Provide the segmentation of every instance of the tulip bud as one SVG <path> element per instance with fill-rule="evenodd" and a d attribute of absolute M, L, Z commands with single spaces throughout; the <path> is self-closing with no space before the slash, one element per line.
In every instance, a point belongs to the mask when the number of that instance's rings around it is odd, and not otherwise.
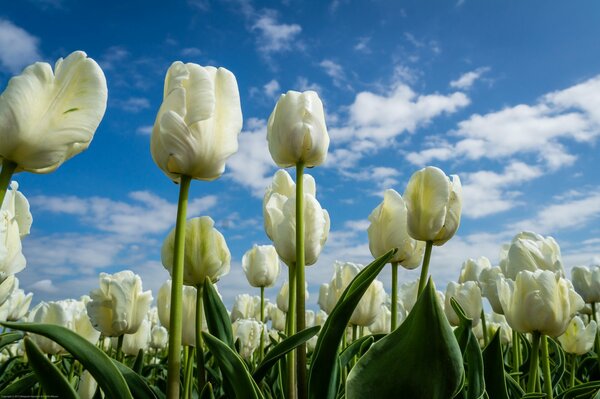
<path fill-rule="evenodd" d="M 319 291 L 318 304 L 321 310 L 323 310 L 326 314 L 330 313 L 326 310 L 330 308 L 328 308 L 328 298 L 329 284 L 325 283 L 321 283 Z"/>
<path fill-rule="evenodd" d="M 247 294 L 240 294 L 235 297 L 230 317 L 232 322 L 238 319 L 251 319 L 249 318 L 260 320 L 260 315 L 261 311 L 260 307 L 261 301 L 260 296 L 251 296 Z M 265 306 L 268 306 L 268 298 L 265 301 Z"/>
<path fill-rule="evenodd" d="M 558 274 L 562 277 L 566 277 L 562 265 L 560 248 L 557 242 L 551 237 L 544 237 L 538 234 L 531 232 L 521 232 L 514 237 L 509 247 L 505 261 L 500 265 L 504 267 L 503 272 L 506 277 L 514 280 L 519 272 L 525 270 L 532 271 L 539 270 L 549 270 Z"/>
<path fill-rule="evenodd" d="M 497 287 L 499 279 L 504 277 L 501 271 L 500 267 L 492 267 L 488 268 L 484 268 L 481 272 L 479 276 L 479 282 L 482 293 L 482 296 L 486 297 L 491 305 L 494 312 L 498 314 L 503 314 L 502 308 L 498 294 L 498 290 Z"/>
<path fill-rule="evenodd" d="M 574 291 L 569 281 L 548 270 L 537 270 L 533 272 L 525 270 L 518 273 L 515 281 L 506 278 L 498 281 L 498 292 L 503 311 L 509 325 L 515 330 L 522 333 L 531 333 L 536 331 L 554 338 L 564 333 L 571 319 L 584 305 L 582 298 Z"/>
<path fill-rule="evenodd" d="M 470 258 L 464 262 L 461 269 L 459 278 L 458 282 L 463 283 L 469 281 L 479 282 L 480 278 L 480 275 L 483 270 L 491 268 L 491 264 L 488 258 L 482 256 L 476 259 Z"/>
<path fill-rule="evenodd" d="M 591 303 L 600 302 L 600 266 L 594 266 L 590 268 L 583 266 L 576 266 L 571 270 L 572 277 L 572 281 L 574 288 L 582 297 L 586 303 Z"/>
<path fill-rule="evenodd" d="M 288 313 L 289 299 L 289 282 L 285 281 L 282 286 L 276 298 L 277 307 L 284 312 Z M 305 281 L 305 301 L 309 299 L 308 285 Z"/>
<path fill-rule="evenodd" d="M 17 163 L 16 172 L 25 171 L 36 173 L 48 173 L 58 168 L 63 162 L 85 150 L 89 145 L 106 109 L 107 97 L 107 88 L 105 76 L 97 63 L 81 51 L 72 52 L 65 60 L 61 58 L 56 62 L 54 72 L 49 64 L 40 62 L 35 63 L 25 68 L 21 75 L 11 78 L 5 91 L 0 96 L 0 149 L 1 159 Z"/>
<path fill-rule="evenodd" d="M 408 269 L 414 269 L 420 265 L 425 247 L 423 241 L 417 241 L 410 237 L 407 230 L 407 210 L 406 205 L 402 197 L 394 189 L 389 189 L 385 191 L 383 200 L 372 212 L 369 217 L 370 224 L 368 228 L 369 248 L 374 258 L 378 258 L 392 249 L 397 248 L 398 250 L 394 256 L 390 260 L 391 263 L 397 262 L 401 265 Z"/>
<path fill-rule="evenodd" d="M 97 383 L 88 370 L 84 370 L 81 375 L 77 393 L 80 399 L 93 399 L 97 389 Z"/>
<path fill-rule="evenodd" d="M 460 320 L 454 309 L 451 305 L 451 298 L 453 298 L 457 301 L 464 311 L 466 316 L 473 320 L 473 327 L 479 323 L 482 309 L 481 290 L 475 281 L 469 281 L 459 284 L 452 281 L 448 283 L 445 296 L 445 303 L 444 310 L 450 324 L 457 326 L 460 324 Z"/>
<path fill-rule="evenodd" d="M 26 265 L 26 261 L 22 251 L 21 238 L 29 234 L 32 222 L 32 218 L 28 201 L 22 193 L 18 191 L 18 183 L 14 181 L 10 184 L 10 188 L 6 193 L 4 200 L 0 209 L 0 281 L 2 281 L 11 274 L 15 274 L 24 269 Z M 2 303 L 0 294 L 0 304 Z"/>
<path fill-rule="evenodd" d="M 316 92 L 308 91 L 302 93 L 294 91 L 290 91 L 281 95 L 268 121 L 267 128 L 267 138 L 270 152 L 273 159 L 278 166 L 284 168 L 302 163 L 307 167 L 312 167 L 320 165 L 325 161 L 329 144 L 329 138 L 326 126 L 323 105 Z"/>
<path fill-rule="evenodd" d="M 182 300 L 182 345 L 191 346 L 195 346 L 196 326 L 196 309 L 197 291 L 195 287 L 189 286 L 183 286 Z M 170 317 L 171 289 L 172 281 L 168 280 L 160 287 L 157 298 L 158 315 L 162 326 L 169 330 L 170 328 Z M 206 321 L 203 317 L 202 331 L 206 331 Z"/>
<path fill-rule="evenodd" d="M 87 311 L 94 327 L 105 335 L 111 337 L 135 333 L 145 318 L 153 298 L 150 290 L 143 292 L 141 277 L 128 270 L 112 274 L 100 273 L 99 280 L 101 287 L 90 292 L 91 301 L 87 303 Z"/>
<path fill-rule="evenodd" d="M 166 348 L 168 343 L 168 331 L 164 326 L 156 325 L 151 329 L 150 347 L 156 350 L 160 350 Z"/>
<path fill-rule="evenodd" d="M 254 352 L 259 346 L 262 332 L 266 336 L 267 332 L 264 324 L 253 319 L 237 319 L 232 325 L 232 329 L 234 340 L 239 340 L 240 346 L 240 355 L 245 359 L 251 359 Z"/>
<path fill-rule="evenodd" d="M 224 172 L 226 159 L 238 150 L 238 136 L 242 127 L 242 115 L 237 82 L 234 75 L 225 68 L 204 67 L 191 63 L 184 64 L 178 60 L 170 66 L 165 79 L 163 102 L 158 112 L 151 136 L 151 151 L 153 160 L 173 181 L 179 182 L 182 175 L 201 180 L 214 180 Z"/>
<path fill-rule="evenodd" d="M 151 337 L 151 330 L 150 321 L 146 318 L 144 318 L 135 334 L 125 334 L 124 336 L 122 348 L 123 353 L 127 355 L 136 356 L 140 349 L 147 350 Z"/>
<path fill-rule="evenodd" d="M 565 352 L 579 355 L 583 355 L 589 352 L 593 348 L 597 330 L 597 324 L 593 319 L 586 327 L 580 317 L 576 316 L 569 322 L 566 332 L 557 338 Z"/>
<path fill-rule="evenodd" d="M 512 340 L 512 330 L 506 321 L 505 317 L 503 315 L 495 313 L 485 315 L 486 319 L 487 337 L 493 337 L 499 329 L 501 330 L 500 335 L 500 341 L 502 345 L 510 344 Z M 485 339 L 483 333 L 483 323 L 479 323 L 473 327 L 473 331 L 482 348 L 485 347 Z"/>
<path fill-rule="evenodd" d="M 286 327 L 286 313 L 276 306 L 269 307 L 267 312 L 272 323 L 272 328 L 279 331 L 285 331 Z M 286 308 L 287 310 L 287 305 Z"/>
<path fill-rule="evenodd" d="M 271 245 L 255 245 L 245 253 L 242 259 L 242 267 L 251 286 L 256 287 L 272 287 L 275 283 L 279 275 L 280 270 L 279 259 L 276 249 Z"/>
<path fill-rule="evenodd" d="M 231 256 L 224 237 L 214 226 L 214 221 L 208 216 L 198 217 L 186 221 L 184 264 L 184 274 L 183 278 L 184 284 L 196 287 L 204 283 L 206 277 L 209 277 L 213 283 L 217 281 L 223 276 L 229 273 Z M 172 274 L 174 252 L 175 232 L 174 228 L 166 238 L 163 244 L 161 253 L 162 263 L 167 270 Z"/>
<path fill-rule="evenodd" d="M 459 227 L 462 207 L 462 186 L 458 176 L 452 174 L 452 181 L 441 169 L 430 166 L 415 172 L 410 179 L 404 194 L 407 210 L 408 234 L 416 240 L 425 241 L 432 241 L 434 245 L 442 245 L 452 237 Z"/>

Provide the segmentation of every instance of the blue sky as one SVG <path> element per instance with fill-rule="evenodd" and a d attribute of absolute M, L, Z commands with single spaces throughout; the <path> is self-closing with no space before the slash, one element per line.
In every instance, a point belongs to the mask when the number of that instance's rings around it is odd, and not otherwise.
<path fill-rule="evenodd" d="M 149 149 L 149 133 L 162 98 L 163 78 L 173 60 L 226 67 L 237 76 L 244 118 L 239 151 L 228 161 L 226 173 L 215 182 L 192 182 L 189 216 L 210 215 L 226 238 L 232 253 L 232 271 L 218 284 L 228 306 L 237 292 L 255 293 L 248 287 L 240 265 L 242 254 L 255 243 L 269 243 L 262 226 L 262 194 L 276 168 L 267 150 L 265 124 L 279 94 L 289 90 L 316 90 L 324 101 L 331 142 L 328 163 L 310 171 L 317 179 L 317 198 L 331 215 L 331 232 L 321 259 L 307 271 L 311 294 L 310 307 L 316 307 L 318 284 L 330 280 L 333 260 L 368 263 L 367 218 L 387 187 L 402 193 L 411 174 L 425 165 L 435 165 L 462 178 L 464 193 L 463 221 L 456 237 L 445 245 L 434 249 L 431 271 L 439 289 L 457 277 L 462 261 L 485 254 L 496 263 L 500 245 L 522 229 L 554 236 L 561 246 L 566 267 L 600 262 L 600 179 L 598 172 L 600 125 L 600 2 L 588 0 L 571 3 L 534 0 L 525 2 L 433 1 L 260 1 L 244 0 L 132 1 L 27 0 L 3 3 L 0 13 L 0 88 L 27 64 L 39 60 L 50 62 L 81 49 L 101 64 L 109 85 L 108 109 L 89 149 L 48 175 L 16 174 L 16 179 L 31 204 L 35 225 L 23 244 L 28 266 L 18 276 L 22 287 L 35 293 L 34 301 L 80 296 L 97 286 L 97 274 L 129 268 L 142 275 L 145 287 L 156 290 L 168 276 L 160 264 L 160 245 L 174 222 L 178 189 L 153 163 Z M 416 278 L 419 271 L 402 271 L 403 282 Z M 380 276 L 389 287 L 389 269 Z M 266 294 L 274 299 L 278 288 L 271 288 Z"/>

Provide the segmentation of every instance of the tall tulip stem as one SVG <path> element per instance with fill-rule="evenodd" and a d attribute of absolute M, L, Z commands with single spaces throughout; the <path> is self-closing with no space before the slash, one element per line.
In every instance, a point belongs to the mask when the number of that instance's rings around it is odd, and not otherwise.
<path fill-rule="evenodd" d="M 599 333 L 600 335 L 600 329 L 597 329 L 597 330 L 594 342 L 594 349 L 597 355 L 597 358 L 600 366 L 600 338 Z M 592 301 L 591 306 L 591 311 L 592 309 L 591 317 L 597 324 L 598 322 L 596 312 L 596 303 Z"/>
<path fill-rule="evenodd" d="M 520 370 L 520 347 L 519 334 L 516 330 L 512 330 L 512 363 L 513 373 L 517 374 L 516 378 L 519 382 L 520 378 L 518 374 Z"/>
<path fill-rule="evenodd" d="M 305 232 L 304 219 L 304 193 L 303 186 L 304 164 L 300 161 L 296 166 L 296 320 L 296 331 L 301 331 L 305 329 L 305 298 L 304 294 L 305 286 L 305 262 L 304 239 Z M 307 399 L 306 344 L 304 343 L 297 347 L 297 373 L 298 399 Z"/>
<path fill-rule="evenodd" d="M 197 374 L 198 390 L 202 391 L 206 382 L 205 374 L 204 359 L 204 355 L 202 347 L 202 336 L 201 336 L 203 321 L 203 304 L 202 300 L 203 290 L 203 286 L 199 284 L 196 288 L 197 288 L 196 306 L 196 331 L 195 342 L 196 346 L 197 368 Z"/>
<path fill-rule="evenodd" d="M 485 313 L 483 306 L 481 312 L 481 317 L 482 329 L 484 341 L 484 346 L 488 346 L 487 345 L 489 341 Z"/>
<path fill-rule="evenodd" d="M 288 338 L 296 333 L 296 319 L 295 315 L 296 303 L 296 273 L 294 264 L 288 265 L 288 312 L 286 316 L 286 334 Z M 293 351 L 288 352 L 287 359 L 287 392 L 286 399 L 296 399 L 297 395 L 296 386 L 296 352 L 292 350 Z"/>
<path fill-rule="evenodd" d="M 174 248 L 174 256 L 172 272 L 172 279 L 169 338 L 168 359 L 167 388 L 167 399 L 179 399 L 180 383 L 181 355 L 182 329 L 182 302 L 184 261 L 185 239 L 186 216 L 188 199 L 191 177 L 187 176 L 181 176 L 180 188 L 175 231 Z"/>
<path fill-rule="evenodd" d="M 418 287 L 417 300 L 421 293 L 424 289 L 427 282 L 429 265 L 430 261 L 433 243 L 432 241 L 426 241 L 426 247 L 421 270 L 419 283 Z"/>
<path fill-rule="evenodd" d="M 116 356 L 116 360 L 118 361 L 122 361 L 123 357 L 123 353 L 122 349 L 124 338 L 124 334 L 120 334 L 122 335 L 119 335 L 117 341 Z"/>
<path fill-rule="evenodd" d="M 264 287 L 260 287 L 260 320 L 262 324 L 261 327 L 260 351 L 259 354 L 259 361 L 262 361 L 264 353 L 264 335 L 265 329 L 264 325 L 265 321 L 264 312 Z"/>
<path fill-rule="evenodd" d="M 541 338 L 542 363 L 542 368 L 544 380 L 544 390 L 546 395 L 546 399 L 553 399 L 553 392 L 552 379 L 549 360 L 549 355 L 547 337 L 546 335 L 542 335 Z"/>
<path fill-rule="evenodd" d="M 391 304 L 391 327 L 390 331 L 394 331 L 397 326 L 397 315 L 398 281 L 398 262 L 392 262 L 391 267 L 392 265 L 392 281 Z"/>
<path fill-rule="evenodd" d="M 541 336 L 540 332 L 534 331 L 532 334 L 532 346 L 530 358 L 529 376 L 528 378 L 527 393 L 535 392 L 538 381 L 539 355 L 539 351 Z"/>
<path fill-rule="evenodd" d="M 0 172 L 0 205 L 2 204 L 12 177 L 17 166 L 17 164 L 11 161 L 4 159 L 2 162 L 2 168 Z"/>

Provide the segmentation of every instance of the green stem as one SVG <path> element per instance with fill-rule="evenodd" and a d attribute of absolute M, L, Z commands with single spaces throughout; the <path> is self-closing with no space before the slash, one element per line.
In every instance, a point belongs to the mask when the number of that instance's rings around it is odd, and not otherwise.
<path fill-rule="evenodd" d="M 569 386 L 570 388 L 574 387 L 575 383 L 576 363 L 576 356 L 575 354 L 571 354 L 570 356 L 571 364 L 571 370 L 569 382 Z"/>
<path fill-rule="evenodd" d="M 296 331 L 296 280 L 295 265 L 293 264 L 288 265 L 288 312 L 286 316 L 286 333 L 287 337 L 294 335 Z M 296 386 L 296 352 L 292 350 L 293 351 L 288 352 L 287 359 L 287 374 L 286 399 L 296 399 L 297 395 Z"/>
<path fill-rule="evenodd" d="M 546 399 L 553 399 L 553 392 L 552 379 L 550 367 L 548 346 L 547 339 L 547 335 L 542 335 L 541 338 L 542 360 L 542 365 L 544 381 L 544 388 L 546 395 Z"/>
<path fill-rule="evenodd" d="M 488 346 L 487 345 L 489 341 L 488 335 L 487 326 L 484 309 L 482 307 L 481 314 L 482 332 L 483 332 L 484 346 Z"/>
<path fill-rule="evenodd" d="M 426 241 L 426 247 L 421 270 L 419 283 L 418 287 L 417 300 L 421 293 L 424 289 L 427 282 L 428 272 L 431 255 L 433 243 L 432 241 Z"/>
<path fill-rule="evenodd" d="M 169 336 L 167 384 L 167 399 L 179 399 L 180 383 L 181 357 L 182 325 L 182 303 L 184 260 L 186 215 L 189 190 L 191 179 L 189 176 L 181 176 L 180 188 L 175 233 L 173 266 L 171 275 L 172 279 Z"/>
<path fill-rule="evenodd" d="M 352 342 L 354 343 L 358 338 L 358 329 L 357 325 L 353 324 L 352 325 Z M 350 368 L 354 367 L 358 359 L 358 355 L 354 355 L 352 360 L 351 363 Z"/>
<path fill-rule="evenodd" d="M 124 338 L 124 334 L 123 334 L 119 336 L 118 337 L 116 352 L 116 360 L 120 362 L 122 361 L 123 357 L 122 347 Z"/>
<path fill-rule="evenodd" d="M 515 378 L 518 382 L 520 379 L 520 374 L 519 376 L 520 368 L 519 354 L 520 352 L 520 343 L 518 333 L 514 328 L 512 331 L 512 365 L 513 373 L 515 373 Z"/>
<path fill-rule="evenodd" d="M 186 353 L 187 353 L 185 365 L 184 378 L 184 385 L 183 383 L 184 390 L 182 398 L 187 399 L 191 399 L 192 376 L 193 372 L 194 348 L 186 346 Z"/>
<path fill-rule="evenodd" d="M 528 382 L 527 389 L 527 393 L 535 392 L 538 375 L 537 375 L 539 364 L 539 350 L 541 335 L 539 332 L 536 331 L 532 333 L 532 348 L 530 356 L 530 364 Z"/>
<path fill-rule="evenodd" d="M 202 336 L 201 336 L 203 320 L 203 304 L 202 300 L 203 290 L 203 286 L 199 284 L 196 288 L 197 288 L 196 304 L 196 334 L 195 338 L 197 362 L 197 377 L 198 389 L 200 393 L 206 383 L 204 361 L 204 355 L 202 347 Z"/>
<path fill-rule="evenodd" d="M 4 199 L 13 174 L 17 166 L 17 164 L 11 161 L 4 159 L 2 162 L 2 168 L 0 172 L 0 205 L 2 204 Z"/>
<path fill-rule="evenodd" d="M 597 330 L 594 342 L 594 349 L 597 355 L 597 358 L 600 366 L 600 335 L 599 337 L 600 332 L 600 328 Z M 597 303 L 593 302 L 591 303 L 592 313 L 591 317 L 597 324 L 598 322 L 596 312 L 596 304 Z"/>
<path fill-rule="evenodd" d="M 296 331 L 300 331 L 304 330 L 306 326 L 305 317 L 305 298 L 304 294 L 305 288 L 305 261 L 304 238 L 305 234 L 304 215 L 304 193 L 303 186 L 304 164 L 300 161 L 296 166 L 296 292 L 297 296 L 296 301 Z M 306 344 L 304 343 L 297 347 L 297 379 L 298 399 L 307 399 L 308 395 L 307 388 L 307 373 Z"/>
<path fill-rule="evenodd" d="M 264 330 L 265 332 L 264 324 L 265 320 L 264 315 L 264 287 L 260 287 L 260 320 L 262 324 L 261 329 L 260 347 L 259 352 L 259 362 L 261 362 L 263 358 L 264 352 Z"/>
<path fill-rule="evenodd" d="M 397 315 L 398 281 L 398 262 L 392 262 L 392 281 L 391 304 L 391 327 L 390 332 L 394 331 L 397 326 Z"/>

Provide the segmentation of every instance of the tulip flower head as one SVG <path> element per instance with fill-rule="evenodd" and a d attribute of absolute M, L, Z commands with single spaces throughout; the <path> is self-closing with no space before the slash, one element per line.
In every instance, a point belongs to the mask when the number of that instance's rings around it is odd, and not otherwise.
<path fill-rule="evenodd" d="M 65 58 L 58 59 L 53 70 L 49 63 L 37 62 L 25 68 L 21 74 L 10 79 L 7 87 L 0 97 L 0 159 L 16 164 L 15 172 L 26 171 L 37 173 L 49 173 L 58 168 L 62 163 L 86 149 L 90 143 L 106 109 L 107 99 L 107 88 L 105 76 L 97 63 L 81 51 L 75 51 Z"/>
<path fill-rule="evenodd" d="M 558 339 L 565 352 L 579 355 L 583 355 L 590 351 L 593 348 L 597 330 L 597 323 L 592 319 L 589 324 L 585 326 L 582 319 L 578 316 L 575 316 L 569 323 L 565 332 Z"/>
<path fill-rule="evenodd" d="M 370 224 L 368 228 L 369 248 L 374 258 L 380 257 L 391 249 L 398 248 L 397 252 L 390 260 L 391 263 L 396 262 L 408 269 L 413 269 L 419 266 L 421 263 L 425 247 L 424 242 L 415 240 L 408 234 L 407 227 L 407 208 L 402 196 L 392 189 L 385 190 L 383 201 L 372 211 L 369 217 Z"/>
<path fill-rule="evenodd" d="M 91 301 L 87 302 L 87 311 L 94 327 L 106 336 L 114 337 L 126 334 L 132 334 L 137 331 L 146 316 L 153 298 L 150 290 L 143 292 L 141 277 L 131 271 L 126 270 L 114 274 L 100 273 L 100 287 L 90 292 Z"/>
<path fill-rule="evenodd" d="M 439 168 L 429 166 L 414 173 L 410 179 L 404 194 L 407 210 L 408 233 L 412 238 L 422 241 L 432 241 L 434 245 L 442 245 L 452 237 L 459 227 L 462 207 L 462 186 L 458 176 L 452 175 L 452 180 Z"/>
<path fill-rule="evenodd" d="M 473 281 L 468 281 L 464 283 L 457 283 L 452 281 L 448 283 L 445 295 L 445 299 L 444 310 L 450 324 L 456 326 L 460 325 L 460 320 L 454 309 L 451 305 L 451 298 L 453 298 L 457 301 L 464 311 L 466 316 L 473 320 L 473 326 L 476 326 L 480 321 L 482 306 L 482 300 L 481 291 L 477 283 Z"/>
<path fill-rule="evenodd" d="M 267 138 L 270 152 L 273 159 L 279 167 L 286 168 L 301 163 L 308 167 L 318 166 L 325 161 L 329 145 L 329 137 L 327 131 L 322 103 L 317 93 L 313 91 L 307 91 L 302 93 L 294 91 L 290 91 L 281 95 L 268 121 L 267 128 Z"/>
<path fill-rule="evenodd" d="M 577 267 L 573 267 L 571 272 L 572 276 L 572 281 L 574 288 L 582 297 L 586 303 L 591 303 L 600 302 L 600 266 L 594 266 L 589 268 L 584 266 Z"/>
<path fill-rule="evenodd" d="M 488 258 L 482 256 L 476 259 L 470 258 L 465 261 L 462 265 L 458 282 L 463 283 L 469 281 L 479 282 L 481 273 L 483 270 L 491 268 L 491 264 Z"/>
<path fill-rule="evenodd" d="M 286 280 L 282 285 L 278 294 L 276 298 L 276 303 L 278 308 L 282 311 L 287 313 L 289 304 L 289 282 Z M 309 299 L 308 285 L 305 281 L 305 291 L 304 293 L 305 297 L 305 301 Z"/>
<path fill-rule="evenodd" d="M 251 286 L 256 287 L 271 287 L 275 284 L 280 272 L 279 257 L 274 246 L 270 245 L 255 245 L 245 253 L 242 259 L 242 267 Z"/>
<path fill-rule="evenodd" d="M 562 277 L 566 276 L 563 268 L 560 248 L 557 242 L 551 237 L 544 237 L 538 234 L 531 232 L 521 232 L 515 236 L 510 244 L 505 258 L 501 265 L 503 272 L 506 277 L 514 280 L 519 272 L 523 270 L 533 271 L 538 270 L 548 270 L 557 273 Z"/>
<path fill-rule="evenodd" d="M 123 341 L 122 350 L 124 354 L 133 356 L 137 355 L 140 349 L 146 351 L 149 345 L 151 337 L 151 322 L 146 318 L 144 318 L 137 331 L 133 334 L 125 334 Z"/>
<path fill-rule="evenodd" d="M 487 298 L 492 307 L 493 311 L 498 314 L 502 315 L 503 313 L 502 306 L 499 299 L 497 285 L 498 285 L 498 281 L 504 277 L 500 268 L 496 266 L 497 267 L 484 268 L 479 275 L 479 284 L 482 292 L 482 296 Z"/>
<path fill-rule="evenodd" d="M 196 332 L 196 310 L 197 288 L 190 286 L 183 286 L 183 292 L 182 296 L 183 300 L 182 313 L 183 328 L 182 329 L 182 345 L 191 346 L 197 345 L 195 340 Z M 160 287 L 157 298 L 158 315 L 162 326 L 169 330 L 170 326 L 171 290 L 172 281 L 168 280 Z M 206 321 L 203 317 L 203 323 L 202 330 L 206 331 Z"/>
<path fill-rule="evenodd" d="M 214 221 L 208 216 L 190 219 L 186 222 L 184 264 L 184 284 L 196 287 L 204 282 L 207 277 L 214 283 L 229 272 L 231 256 L 224 237 L 214 226 Z M 166 238 L 163 244 L 161 253 L 162 263 L 167 270 L 172 273 L 174 257 L 175 233 L 175 227 Z"/>

